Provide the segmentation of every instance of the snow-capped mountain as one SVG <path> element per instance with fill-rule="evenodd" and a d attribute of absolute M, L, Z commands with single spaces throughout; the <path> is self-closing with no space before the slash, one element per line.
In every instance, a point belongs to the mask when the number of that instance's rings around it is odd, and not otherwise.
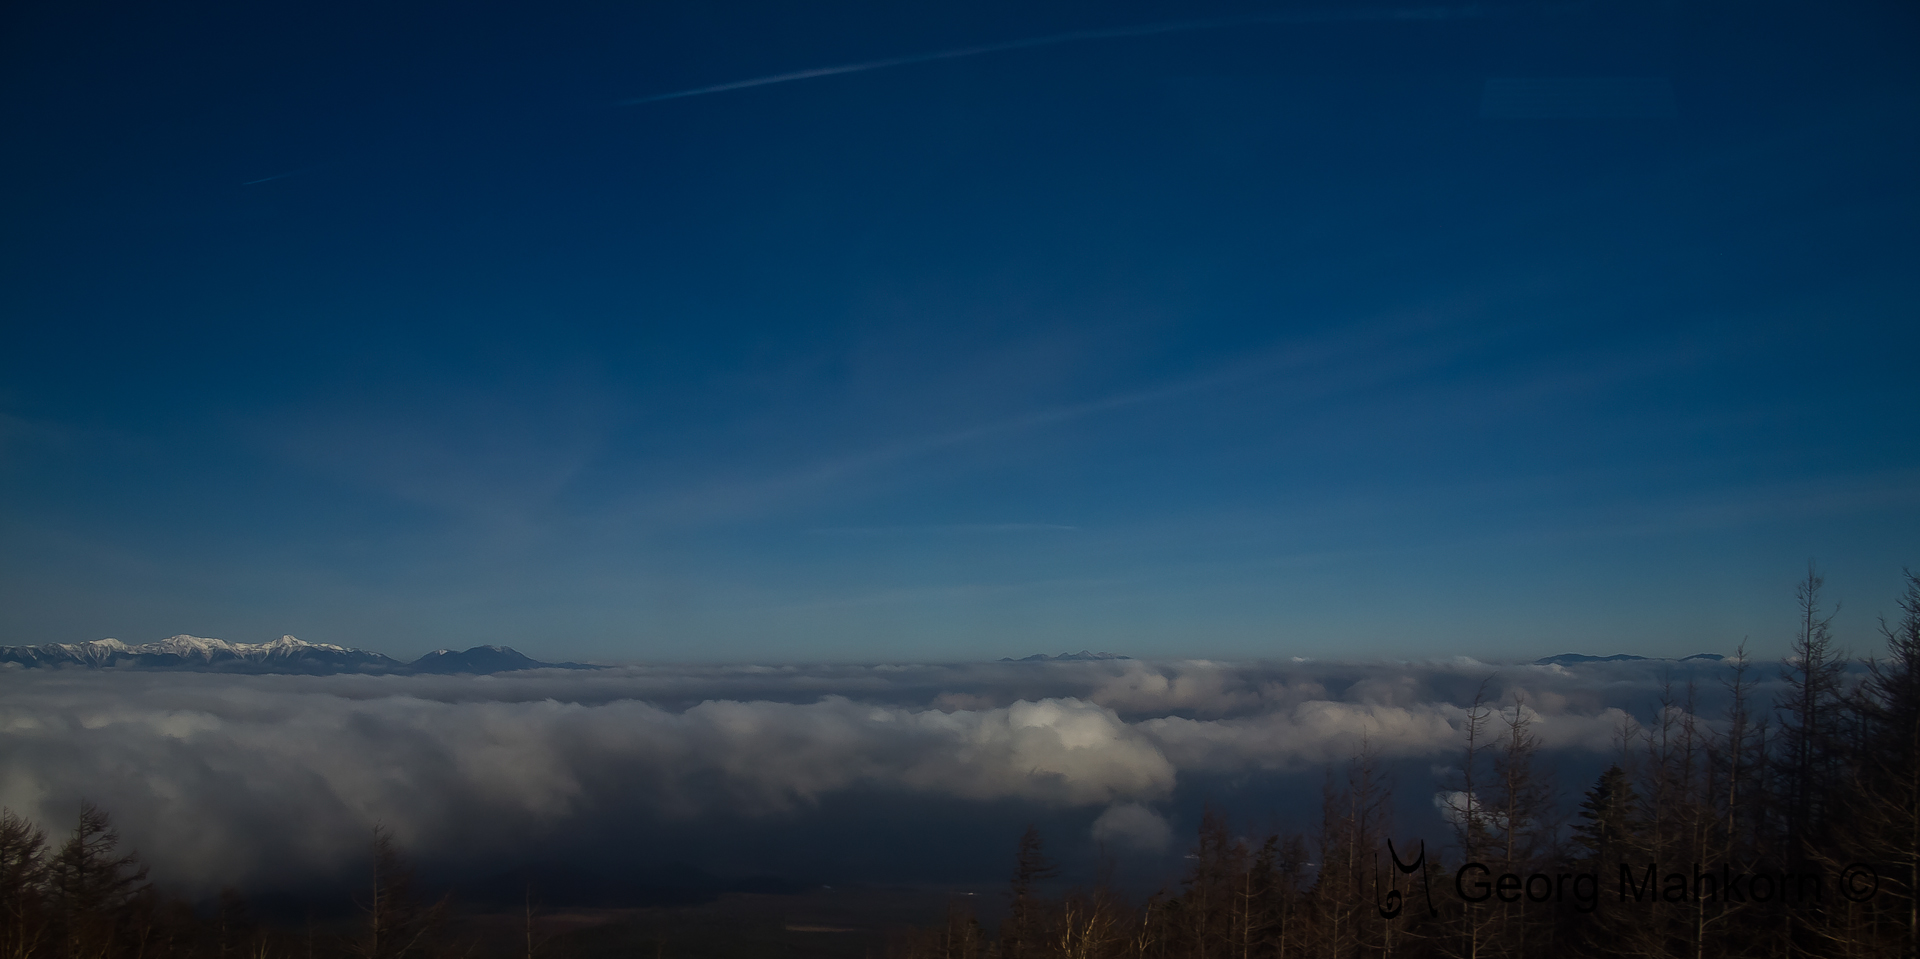
<path fill-rule="evenodd" d="M 483 646 L 460 652 L 439 650 L 409 664 L 377 652 L 329 644 L 305 642 L 289 635 L 267 644 L 236 643 L 182 634 L 152 643 L 132 646 L 113 638 L 74 644 L 48 644 L 33 646 L 0 646 L 0 668 L 107 668 L 145 670 L 180 670 L 249 673 L 489 673 L 554 666 L 585 668 L 575 664 L 544 664 L 505 647 Z"/>
<path fill-rule="evenodd" d="M 286 673 L 389 672 L 405 670 L 406 664 L 380 653 L 328 644 L 309 643 L 288 635 L 263 644 L 233 643 L 221 640 L 181 634 L 153 643 L 130 645 L 112 638 L 75 644 L 0 647 L 0 662 L 26 667 L 79 666 L 83 667 Z"/>

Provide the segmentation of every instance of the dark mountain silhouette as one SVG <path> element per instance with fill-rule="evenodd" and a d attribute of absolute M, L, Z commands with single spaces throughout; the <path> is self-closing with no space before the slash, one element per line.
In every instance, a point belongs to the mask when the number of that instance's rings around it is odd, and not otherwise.
<path fill-rule="evenodd" d="M 1589 663 L 1639 661 L 1668 661 L 1663 658 L 1656 658 L 1627 654 L 1618 654 L 1603 656 L 1573 653 L 1566 653 L 1542 658 L 1533 663 L 1537 665 L 1573 665 Z M 1684 662 L 1696 660 L 1719 661 L 1725 659 L 1721 654 L 1702 653 L 1683 657 L 1676 661 Z"/>
<path fill-rule="evenodd" d="M 444 674 L 472 674 L 479 675 L 539 668 L 592 669 L 599 667 L 575 663 L 548 663 L 535 660 L 511 648 L 492 645 L 482 645 L 459 651 L 440 649 L 427 653 L 409 665 L 410 670 L 417 673 Z"/>
<path fill-rule="evenodd" d="M 1011 657 L 1003 657 L 1000 662 L 1077 661 L 1127 660 L 1133 657 L 1107 652 L 1095 652 L 1083 650 L 1076 653 L 1065 652 L 1055 656 L 1044 654 L 1035 654 L 1016 660 Z"/>

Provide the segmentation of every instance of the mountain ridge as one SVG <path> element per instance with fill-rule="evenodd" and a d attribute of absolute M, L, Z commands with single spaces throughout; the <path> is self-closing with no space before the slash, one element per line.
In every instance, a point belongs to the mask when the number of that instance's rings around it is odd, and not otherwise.
<path fill-rule="evenodd" d="M 1084 661 L 1127 660 L 1133 657 L 1107 652 L 1094 652 L 1084 649 L 1078 653 L 1064 652 L 1058 655 L 1050 655 L 1042 653 L 1030 655 L 1017 660 L 1011 657 L 1002 657 L 1002 662 Z"/>
<path fill-rule="evenodd" d="M 0 668 L 68 668 L 211 672 L 250 674 L 289 673 L 315 675 L 350 673 L 377 674 L 488 674 L 538 668 L 594 669 L 598 667 L 575 663 L 545 663 L 501 646 L 476 646 L 463 651 L 436 650 L 408 663 L 375 651 L 300 640 L 288 634 L 268 643 L 252 644 L 181 634 L 154 642 L 134 646 L 112 638 L 69 644 L 0 646 Z"/>
<path fill-rule="evenodd" d="M 1683 662 L 1699 660 L 1712 661 L 1722 661 L 1725 657 L 1719 654 L 1707 653 L 1700 653 L 1674 659 L 1668 659 L 1664 657 L 1651 657 L 1629 654 L 1615 654 L 1607 656 L 1600 656 L 1576 653 L 1564 653 L 1542 658 L 1534 661 L 1533 665 L 1575 665 L 1591 663 L 1603 663 L 1637 661 L 1674 661 Z"/>

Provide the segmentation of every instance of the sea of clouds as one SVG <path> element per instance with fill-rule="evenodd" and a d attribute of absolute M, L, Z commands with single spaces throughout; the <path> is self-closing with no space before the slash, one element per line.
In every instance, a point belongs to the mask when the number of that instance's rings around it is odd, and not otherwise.
<path fill-rule="evenodd" d="M 1519 695 L 1570 799 L 1618 752 L 1623 722 L 1651 720 L 1666 688 L 1677 699 L 1695 681 L 1703 717 L 1716 711 L 1725 665 L 1653 661 L 1572 666 L 1493 665 L 1466 660 L 1409 663 L 1033 662 L 948 665 L 790 666 L 632 666 L 593 671 L 539 670 L 489 676 L 255 676 L 69 669 L 0 670 L 0 804 L 61 831 L 83 798 L 101 804 L 162 881 L 192 895 L 225 887 L 294 889 L 336 881 L 360 868 L 370 828 L 383 824 L 421 864 L 464 875 L 556 858 L 605 863 L 671 859 L 724 873 L 902 880 L 998 875 L 1023 824 L 1041 822 L 1057 854 L 1176 861 L 1203 802 L 1227 809 L 1249 828 L 1311 828 L 1325 777 L 1367 744 L 1396 779 L 1397 830 L 1433 833 L 1440 825 L 1433 803 L 1459 762 L 1466 709 L 1478 690 L 1509 706 Z M 1764 663 L 1754 673 L 1771 684 L 1777 671 Z"/>

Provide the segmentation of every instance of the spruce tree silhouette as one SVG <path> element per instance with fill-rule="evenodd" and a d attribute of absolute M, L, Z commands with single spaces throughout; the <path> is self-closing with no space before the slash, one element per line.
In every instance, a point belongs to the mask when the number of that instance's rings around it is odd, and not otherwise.
<path fill-rule="evenodd" d="M 1020 839 L 1009 892 L 1010 912 L 1002 927 L 999 942 L 1001 959 L 1023 959 L 1040 954 L 1040 949 L 1045 936 L 1036 885 L 1057 875 L 1057 866 L 1045 856 L 1041 836 L 1036 826 L 1030 824 Z"/>
<path fill-rule="evenodd" d="M 147 870 L 135 854 L 117 855 L 118 839 L 107 814 L 93 804 L 83 800 L 76 828 L 47 865 L 47 886 L 61 959 L 105 959 L 115 952 L 126 909 L 146 885 Z"/>

